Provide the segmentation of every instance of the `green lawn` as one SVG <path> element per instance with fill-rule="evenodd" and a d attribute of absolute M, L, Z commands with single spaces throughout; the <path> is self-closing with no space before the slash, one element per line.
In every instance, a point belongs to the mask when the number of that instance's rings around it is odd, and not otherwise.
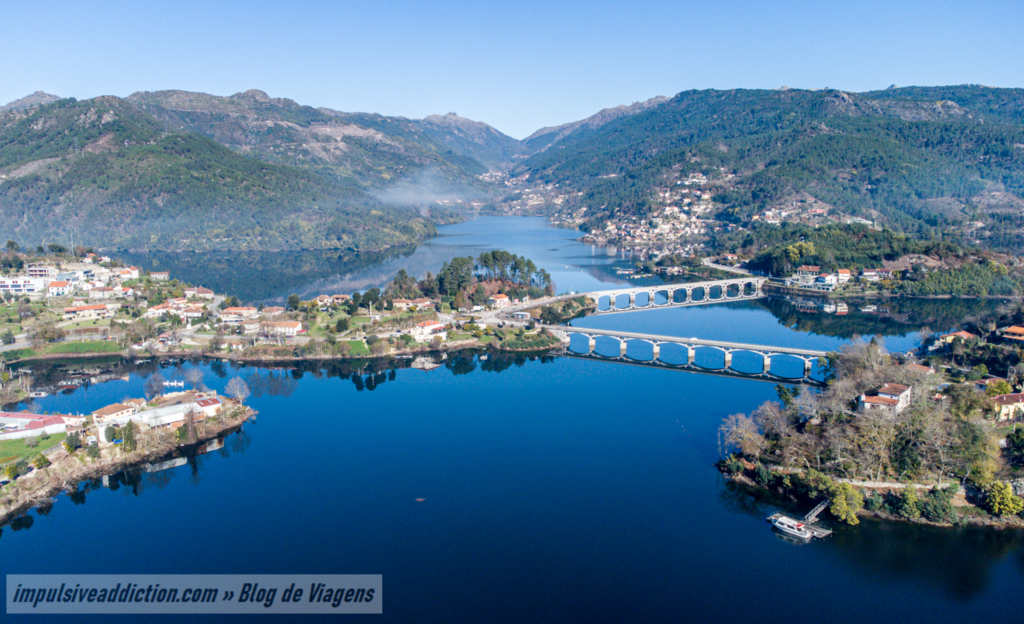
<path fill-rule="evenodd" d="M 351 348 L 350 353 L 355 356 L 369 355 L 370 351 L 363 341 L 343 341 L 348 343 Z"/>
<path fill-rule="evenodd" d="M 110 319 L 91 319 L 76 322 L 72 324 L 64 326 L 63 329 L 68 330 L 91 327 L 109 327 L 111 323 Z"/>
<path fill-rule="evenodd" d="M 61 343 L 48 346 L 44 351 L 51 354 L 74 353 L 111 353 L 120 352 L 122 349 L 116 341 L 92 341 Z"/>
<path fill-rule="evenodd" d="M 44 440 L 37 438 L 39 444 L 35 449 L 27 447 L 25 439 L 8 440 L 0 441 L 0 466 L 24 458 L 29 458 L 34 457 L 43 451 L 58 445 L 64 440 L 67 434 L 61 433 L 59 434 L 51 434 L 48 439 Z"/>

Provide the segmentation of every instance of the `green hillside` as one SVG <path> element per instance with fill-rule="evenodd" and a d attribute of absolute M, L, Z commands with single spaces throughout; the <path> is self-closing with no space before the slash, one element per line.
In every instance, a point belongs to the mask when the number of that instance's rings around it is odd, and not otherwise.
<path fill-rule="evenodd" d="M 272 164 L 240 154 L 196 133 L 167 132 L 167 125 L 118 98 L 106 97 L 86 101 L 64 100 L 25 111 L 0 115 L 0 219 L 10 226 L 7 236 L 26 242 L 54 239 L 66 241 L 71 234 L 84 244 L 131 249 L 257 249 L 344 248 L 374 250 L 417 241 L 435 232 L 434 226 L 412 209 L 383 205 L 361 192 L 357 184 L 326 177 L 304 169 Z"/>
<path fill-rule="evenodd" d="M 945 233 L 970 220 L 1002 218 L 1010 228 L 1002 228 L 1003 247 L 1019 246 L 1021 223 L 1016 222 L 1024 192 L 1024 126 L 1020 125 L 1024 96 L 1020 90 L 991 90 L 975 87 L 948 87 L 933 89 L 904 89 L 871 94 L 853 94 L 836 91 L 764 90 L 688 91 L 648 111 L 614 120 L 596 129 L 582 128 L 563 138 L 555 148 L 533 155 L 515 170 L 543 183 L 556 183 L 585 192 L 572 206 L 588 206 L 590 218 L 583 229 L 598 226 L 613 215 L 646 215 L 650 209 L 655 188 L 669 188 L 692 172 L 708 175 L 723 221 L 745 222 L 759 211 L 778 206 L 805 193 L 846 215 L 866 217 L 926 238 Z"/>

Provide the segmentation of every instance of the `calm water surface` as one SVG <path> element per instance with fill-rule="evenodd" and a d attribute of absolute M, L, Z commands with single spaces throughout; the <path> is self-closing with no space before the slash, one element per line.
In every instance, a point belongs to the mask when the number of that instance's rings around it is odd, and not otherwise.
<path fill-rule="evenodd" d="M 228 439 L 224 452 L 200 456 L 190 465 L 144 476 L 135 487 L 83 486 L 84 497 L 60 496 L 45 516 L 33 511 L 31 528 L 0 533 L 0 574 L 86 571 L 94 573 L 383 573 L 385 583 L 384 622 L 734 621 L 749 617 L 770 621 L 962 621 L 973 616 L 1020 621 L 1019 591 L 1024 584 L 1024 549 L 1020 533 L 932 529 L 866 522 L 855 528 L 838 527 L 832 539 L 796 547 L 774 535 L 764 520 L 771 508 L 727 486 L 712 465 L 717 458 L 716 429 L 722 418 L 775 397 L 772 384 L 566 358 L 510 360 L 492 355 L 486 362 L 469 355 L 454 357 L 437 370 L 265 370 L 202 365 L 208 386 L 219 389 L 235 374 L 251 382 L 259 420 Z M 129 377 L 37 400 L 37 410 L 89 410 L 141 392 L 148 370 Z"/>
<path fill-rule="evenodd" d="M 764 521 L 772 507 L 726 485 L 715 469 L 718 425 L 727 414 L 750 411 L 776 396 L 772 383 L 570 358 L 512 359 L 455 355 L 431 373 L 382 363 L 282 370 L 184 363 L 161 370 L 168 379 L 193 364 L 205 370 L 206 384 L 219 390 L 236 374 L 250 382 L 259 419 L 228 439 L 224 449 L 169 471 L 82 485 L 76 497 L 59 496 L 52 508 L 0 533 L 0 573 L 380 573 L 385 579 L 384 615 L 364 619 L 385 622 L 732 622 L 745 620 L 811 622 L 1022 620 L 1018 594 L 1024 585 L 1024 537 L 1019 533 L 936 529 L 870 522 L 837 529 L 831 539 L 796 547 L 775 536 Z M 298 255 L 280 263 L 282 274 L 255 273 L 237 258 L 190 257 L 182 271 L 218 265 L 255 300 L 300 293 L 341 292 L 383 284 L 402 266 L 419 276 L 453 257 L 499 247 L 529 257 L 552 273 L 560 290 L 590 291 L 622 282 L 613 271 L 630 260 L 574 242 L 577 233 L 548 227 L 541 220 L 491 218 L 443 228 L 444 236 L 394 256 L 359 261 Z M 893 350 L 911 349 L 922 325 L 943 330 L 991 303 L 894 303 L 886 317 L 856 313 L 840 319 L 797 312 L 791 301 L 764 300 L 580 319 L 578 325 L 833 350 L 856 335 L 881 334 Z M 124 367 L 128 381 L 111 381 L 36 400 L 36 411 L 86 412 L 130 396 L 140 396 L 155 363 L 145 368 Z"/>

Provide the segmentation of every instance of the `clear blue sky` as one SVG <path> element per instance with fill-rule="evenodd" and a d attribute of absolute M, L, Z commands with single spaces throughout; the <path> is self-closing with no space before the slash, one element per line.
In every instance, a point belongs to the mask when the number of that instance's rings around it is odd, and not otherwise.
<path fill-rule="evenodd" d="M 181 89 L 226 95 L 253 88 L 315 106 L 410 117 L 450 112 L 485 122 L 518 139 L 541 127 L 580 119 L 606 107 L 692 89 L 723 88 L 829 87 L 857 91 L 900 86 L 974 83 L 1007 87 L 1024 87 L 1024 3 L 1017 1 L 908 0 L 802 1 L 695 0 L 568 3 L 431 1 L 241 2 L 0 1 L 0 104 L 39 90 L 80 99 L 109 94 L 123 96 L 139 90 Z"/>

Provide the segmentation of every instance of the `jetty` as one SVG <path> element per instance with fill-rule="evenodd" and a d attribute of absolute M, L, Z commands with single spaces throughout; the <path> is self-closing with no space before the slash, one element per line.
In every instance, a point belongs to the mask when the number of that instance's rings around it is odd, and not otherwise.
<path fill-rule="evenodd" d="M 833 531 L 816 524 L 818 515 L 828 506 L 830 500 L 826 499 L 821 501 L 818 505 L 801 520 L 796 519 L 781 513 L 775 513 L 769 516 L 766 520 L 772 523 L 780 518 L 788 518 L 797 522 L 803 522 L 803 528 L 811 533 L 814 538 L 821 539 L 830 536 Z"/>

